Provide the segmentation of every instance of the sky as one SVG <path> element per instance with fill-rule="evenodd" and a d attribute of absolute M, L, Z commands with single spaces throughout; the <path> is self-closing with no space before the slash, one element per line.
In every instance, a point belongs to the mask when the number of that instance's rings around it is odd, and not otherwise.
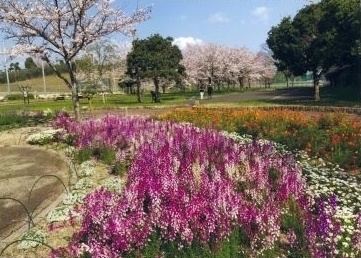
<path fill-rule="evenodd" d="M 245 47 L 254 52 L 260 51 L 262 44 L 265 44 L 269 32 L 272 26 L 277 26 L 284 17 L 289 16 L 293 17 L 298 11 L 306 5 L 311 3 L 307 0 L 126 0 L 122 0 L 123 7 L 129 10 L 134 9 L 138 6 L 140 8 L 151 5 L 152 9 L 150 20 L 140 23 L 137 27 L 137 37 L 141 39 L 149 37 L 153 34 L 158 33 L 164 37 L 172 37 L 177 45 L 181 48 L 188 42 L 193 43 L 200 42 L 211 43 L 236 47 Z"/>
<path fill-rule="evenodd" d="M 187 43 L 193 44 L 198 43 L 211 43 L 235 47 L 245 47 L 251 51 L 256 52 L 260 51 L 267 38 L 267 34 L 273 26 L 278 25 L 282 19 L 287 16 L 293 17 L 298 11 L 306 5 L 311 4 L 310 0 L 114 0 L 114 6 L 120 8 L 128 13 L 132 13 L 137 8 L 144 8 L 150 5 L 152 10 L 150 15 L 150 19 L 137 25 L 137 29 L 136 37 L 143 39 L 157 33 L 164 37 L 172 37 L 175 43 L 183 50 Z M 114 36 L 113 40 L 131 41 L 131 38 L 125 38 L 121 36 Z M 11 42 L 1 42 L 1 49 L 7 48 L 11 48 Z M 4 60 L 4 56 L 0 56 L 0 63 Z M 23 66 L 23 62 L 20 58 L 20 66 Z"/>

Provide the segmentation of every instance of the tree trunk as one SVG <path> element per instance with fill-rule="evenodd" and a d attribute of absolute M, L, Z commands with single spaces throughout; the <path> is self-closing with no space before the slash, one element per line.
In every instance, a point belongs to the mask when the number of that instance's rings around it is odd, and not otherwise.
<path fill-rule="evenodd" d="M 241 92 L 244 86 L 243 79 L 243 78 L 244 77 L 238 77 L 239 87 L 240 85 L 240 90 Z"/>
<path fill-rule="evenodd" d="M 318 80 L 316 83 L 314 80 L 314 97 L 315 101 L 320 101 L 319 85 Z"/>
<path fill-rule="evenodd" d="M 312 74 L 313 74 L 313 79 L 314 95 L 314 100 L 316 101 L 320 101 L 319 83 L 319 78 L 320 80 L 321 73 L 317 73 L 316 69 Z"/>
<path fill-rule="evenodd" d="M 75 118 L 77 120 L 79 120 L 80 116 L 80 109 L 79 96 L 77 84 L 74 81 L 72 88 L 72 100 L 74 112 Z"/>
<path fill-rule="evenodd" d="M 141 91 L 140 90 L 141 86 L 139 74 L 137 74 L 136 83 L 136 89 L 137 99 L 138 103 L 141 103 L 141 93 L 140 95 Z"/>
<path fill-rule="evenodd" d="M 154 77 L 153 80 L 155 87 L 155 91 L 158 95 L 159 93 L 159 81 L 158 77 Z"/>

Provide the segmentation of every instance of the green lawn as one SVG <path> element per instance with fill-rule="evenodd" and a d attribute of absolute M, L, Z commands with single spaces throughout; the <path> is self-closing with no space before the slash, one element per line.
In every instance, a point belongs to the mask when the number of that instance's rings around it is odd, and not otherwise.
<path fill-rule="evenodd" d="M 31 88 L 31 92 L 43 93 L 44 91 L 44 84 L 43 77 L 37 77 L 39 78 L 34 78 L 26 81 L 22 81 L 11 83 L 10 84 L 10 93 L 19 92 L 19 86 L 30 86 Z M 52 75 L 53 76 L 45 76 L 45 80 L 46 86 L 45 88 L 47 92 L 70 92 L 70 91 L 62 80 L 56 76 Z M 0 92 L 7 93 L 8 91 L 8 87 L 7 83 L 3 84 L 0 84 Z"/>
<path fill-rule="evenodd" d="M 194 99 L 198 97 L 198 92 L 196 89 L 188 90 L 184 93 L 175 90 L 161 95 L 161 103 L 152 103 L 150 94 L 146 92 L 142 94 L 142 102 L 138 104 L 136 95 L 132 94 L 112 94 L 106 95 L 104 99 L 101 95 L 94 95 L 90 104 L 86 98 L 80 101 L 81 106 L 86 106 L 93 109 L 104 108 L 109 109 L 123 107 L 132 107 L 173 106 L 183 106 L 189 103 L 190 99 Z M 205 106 L 233 107 L 242 106 L 287 105 L 301 105 L 338 106 L 359 107 L 361 103 L 359 89 L 353 88 L 341 88 L 321 87 L 320 95 L 322 100 L 318 102 L 311 100 L 299 100 L 285 101 L 280 99 L 269 101 L 244 101 L 237 103 L 201 103 Z M 0 113 L 10 111 L 36 111 L 48 109 L 54 110 L 63 110 L 72 111 L 73 107 L 70 99 L 55 101 L 52 99 L 47 100 L 37 99 L 31 99 L 29 105 L 24 104 L 19 91 L 19 85 L 27 85 L 31 87 L 30 95 L 36 93 L 41 94 L 44 92 L 43 77 L 38 78 L 11 84 L 10 86 L 15 100 L 0 102 Z M 55 76 L 45 76 L 47 93 L 71 93 L 62 80 Z M 312 95 L 313 87 L 290 87 L 291 90 L 297 88 L 302 96 L 304 91 Z M 0 96 L 7 96 L 7 84 L 0 84 Z M 286 87 L 278 84 L 266 90 L 279 90 L 286 91 Z M 242 92 L 250 91 L 265 90 L 264 88 L 244 88 Z M 215 88 L 214 95 L 225 94 L 229 94 L 227 90 L 217 91 Z M 239 92 L 239 87 L 235 87 L 231 92 Z"/>

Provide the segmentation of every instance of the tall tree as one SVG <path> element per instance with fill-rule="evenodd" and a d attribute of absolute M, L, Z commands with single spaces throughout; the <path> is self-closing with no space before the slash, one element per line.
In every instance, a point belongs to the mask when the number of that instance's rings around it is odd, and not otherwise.
<path fill-rule="evenodd" d="M 314 92 L 314 98 L 317 102 L 320 100 L 319 83 L 321 76 L 325 71 L 323 65 L 324 60 L 325 46 L 323 43 L 323 36 L 319 29 L 319 22 L 323 19 L 324 15 L 323 11 L 320 4 L 312 4 L 305 7 L 298 12 L 294 18 L 292 23 L 294 27 L 297 31 L 297 48 L 302 58 L 297 62 L 307 69 L 307 70 L 312 72 Z"/>
<path fill-rule="evenodd" d="M 172 44 L 173 38 L 169 37 L 165 38 L 158 34 L 156 34 L 144 39 L 137 39 L 133 41 L 132 49 L 127 56 L 127 74 L 137 80 L 138 101 L 141 101 L 139 93 L 140 79 L 148 78 L 153 80 L 156 94 L 159 94 L 160 79 L 173 80 L 178 81 L 184 70 L 180 63 L 183 57 L 181 52 L 178 46 Z"/>
<path fill-rule="evenodd" d="M 114 1 L 107 0 L 0 0 L 0 29 L 10 38 L 16 40 L 16 46 L 14 52 L 19 53 L 26 53 L 34 57 L 43 59 L 67 85 L 72 92 L 72 99 L 76 118 L 79 117 L 80 110 L 79 105 L 78 90 L 75 70 L 72 63 L 80 51 L 93 42 L 103 37 L 108 36 L 113 33 L 118 32 L 128 35 L 134 34 L 134 25 L 149 18 L 150 9 L 140 10 L 136 10 L 133 14 L 129 15 L 120 9 L 116 9 L 111 6 Z M 62 59 L 67 68 L 68 77 L 59 72 L 53 64 L 51 59 Z"/>
<path fill-rule="evenodd" d="M 282 19 L 280 23 L 276 26 L 272 27 L 268 33 L 268 37 L 266 42 L 270 50 L 272 51 L 276 66 L 279 71 L 283 72 L 286 78 L 287 88 L 289 85 L 289 79 L 295 76 L 304 74 L 307 71 L 303 65 L 299 62 L 302 58 L 302 54 L 300 51 L 300 47 L 298 43 L 298 39 L 296 33 L 296 28 L 293 26 L 291 17 L 288 16 Z"/>
<path fill-rule="evenodd" d="M 32 57 L 27 57 L 24 63 L 24 67 L 27 69 L 33 68 L 37 67 L 37 66 L 34 61 Z"/>
<path fill-rule="evenodd" d="M 183 53 L 184 57 L 182 63 L 186 68 L 187 79 L 193 83 L 208 83 L 209 81 L 216 84 L 219 90 L 221 84 L 225 84 L 229 87 L 231 84 L 236 85 L 238 80 L 241 89 L 244 85 L 244 83 L 250 84 L 251 80 L 260 80 L 265 72 L 266 68 L 272 70 L 273 64 L 270 64 L 271 67 L 267 67 L 266 62 L 260 63 L 261 58 L 244 47 L 236 47 L 238 48 L 206 43 L 208 44 L 195 45 L 191 45 L 186 48 Z"/>
<path fill-rule="evenodd" d="M 109 75 L 117 64 L 119 64 L 124 54 L 120 52 L 126 50 L 119 47 L 110 41 L 108 40 L 99 40 L 86 47 L 83 55 L 79 58 L 77 58 L 75 64 L 77 69 L 77 73 L 83 77 L 85 81 L 89 82 L 95 86 L 102 86 L 102 82 L 104 75 Z"/>
<path fill-rule="evenodd" d="M 324 61 L 323 65 L 326 70 L 330 70 L 327 74 L 332 83 L 334 78 L 336 78 L 339 73 L 345 69 L 357 71 L 357 67 L 359 52 L 357 51 L 361 36 L 360 34 L 361 22 L 360 18 L 361 10 L 359 6 L 359 0 L 323 0 L 321 3 L 321 7 L 326 15 L 322 19 L 319 24 L 319 29 L 323 36 L 323 40 L 322 44 L 325 46 Z"/>
<path fill-rule="evenodd" d="M 320 100 L 319 89 L 319 81 L 321 76 L 327 72 L 329 74 L 336 73 L 344 68 L 356 70 L 358 57 L 357 48 L 360 37 L 360 9 L 358 4 L 358 0 L 321 0 L 323 1 L 306 6 L 299 11 L 293 19 L 289 17 L 284 18 L 278 26 L 272 28 L 268 35 L 267 43 L 274 54 L 277 66 L 279 70 L 288 70 L 296 75 L 311 71 L 313 76 L 314 94 L 316 100 Z"/>
<path fill-rule="evenodd" d="M 14 74 L 14 81 L 17 81 L 17 71 L 21 70 L 20 65 L 19 67 L 19 62 L 14 62 L 16 63 L 10 63 L 9 70 L 9 72 L 13 72 Z"/>

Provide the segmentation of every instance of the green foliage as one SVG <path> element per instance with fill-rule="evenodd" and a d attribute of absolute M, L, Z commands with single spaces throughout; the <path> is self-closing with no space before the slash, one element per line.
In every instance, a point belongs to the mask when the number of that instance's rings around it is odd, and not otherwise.
<path fill-rule="evenodd" d="M 95 158 L 105 163 L 105 164 L 112 165 L 115 161 L 115 152 L 114 150 L 104 146 L 98 146 L 100 147 L 88 148 L 83 148 L 79 150 L 75 156 L 75 159 L 80 163 L 84 162 L 92 158 Z M 116 168 L 116 171 L 120 173 L 122 170 L 121 165 L 117 164 L 119 167 Z"/>
<path fill-rule="evenodd" d="M 87 251 L 83 252 L 80 256 L 80 258 L 92 258 L 91 254 Z"/>
<path fill-rule="evenodd" d="M 23 100 L 24 96 L 23 98 L 23 94 L 9 94 L 11 95 L 7 95 L 7 99 L 11 101 L 16 100 Z M 34 95 L 30 93 L 28 94 L 29 98 L 30 99 L 34 99 Z"/>
<path fill-rule="evenodd" d="M 91 159 L 93 154 L 93 150 L 90 148 L 83 148 L 81 149 L 76 153 L 74 158 L 75 158 L 76 161 L 80 164 L 86 161 Z"/>
<path fill-rule="evenodd" d="M 104 163 L 109 165 L 113 163 L 115 160 L 115 152 L 114 150 L 104 146 L 100 146 L 93 149 L 93 151 L 92 155 L 99 160 L 103 161 Z"/>
<path fill-rule="evenodd" d="M 295 199 L 291 197 L 286 201 L 285 206 L 285 212 L 281 216 L 281 230 L 284 232 L 294 232 L 296 237 L 297 241 L 291 245 L 289 244 L 281 244 L 281 247 L 286 250 L 288 250 L 288 257 L 305 257 L 303 258 L 309 257 L 308 251 L 303 248 L 306 246 L 305 231 L 303 223 L 302 224 L 303 219 L 303 215 L 302 210 L 298 205 Z"/>
<path fill-rule="evenodd" d="M 161 256 L 167 258 L 172 258 L 176 257 L 181 258 L 235 258 L 233 257 L 242 258 L 247 258 L 240 246 L 246 249 L 249 243 L 244 234 L 240 228 L 236 228 L 230 234 L 229 238 L 212 244 L 202 244 L 197 241 L 195 241 L 190 245 L 178 243 L 180 241 L 166 241 L 156 232 L 152 234 L 146 246 L 142 250 L 138 250 L 125 254 L 124 257 L 129 258 L 138 257 L 151 258 Z M 272 253 L 272 256 L 264 256 L 267 257 L 277 257 L 278 253 Z"/>
<path fill-rule="evenodd" d="M 28 69 L 37 67 L 37 66 L 34 61 L 32 57 L 27 57 L 29 58 L 26 58 L 24 65 L 26 69 Z"/>
<path fill-rule="evenodd" d="M 16 84 L 21 81 L 29 80 L 39 78 L 39 85 L 43 85 L 42 78 L 42 69 L 41 67 L 33 66 L 30 65 L 30 67 L 25 69 L 18 69 L 16 63 L 13 64 L 13 69 L 9 71 L 8 76 L 9 74 L 9 82 L 12 84 Z M 46 76 L 55 76 L 55 74 L 51 67 L 45 64 L 44 68 L 44 72 Z M 59 72 L 63 73 L 67 72 L 67 68 L 64 64 L 58 63 L 59 64 L 54 64 L 54 65 Z M 0 83 L 5 84 L 7 84 L 7 79 L 6 72 L 1 70 L 0 75 Z M 33 84 L 34 88 L 36 88 L 38 84 Z M 49 81 L 46 82 L 49 83 Z"/>
<path fill-rule="evenodd" d="M 277 66 L 280 71 L 289 72 L 294 75 L 300 75 L 310 70 L 313 74 L 316 83 L 324 72 L 332 82 L 346 66 L 351 70 L 357 67 L 357 61 L 358 55 L 355 55 L 358 45 L 358 41 L 360 32 L 359 7 L 359 2 L 356 0 L 324 0 L 315 4 L 311 4 L 304 7 L 300 10 L 292 20 L 289 16 L 285 18 L 276 26 L 272 27 L 268 34 L 267 44 L 272 51 Z"/>
<path fill-rule="evenodd" d="M 33 113 L 27 112 L 20 112 L 12 111 L 10 112 L 5 112 L 1 114 L 0 115 L 0 131 L 7 130 L 11 128 L 15 128 L 19 127 L 30 126 L 47 123 L 52 117 L 52 115 L 50 114 L 46 114 L 42 111 Z"/>
<path fill-rule="evenodd" d="M 123 162 L 115 162 L 115 163 L 111 168 L 111 172 L 110 170 L 111 174 L 113 174 L 118 175 L 122 177 L 123 176 L 126 174 L 127 170 L 129 167 L 130 166 Z"/>
<path fill-rule="evenodd" d="M 177 80 L 184 72 L 184 67 L 179 64 L 182 58 L 182 54 L 180 50 L 177 46 L 172 44 L 173 39 L 171 37 L 163 38 L 158 33 L 143 40 L 137 40 L 133 41 L 133 47 L 131 52 L 127 56 L 127 74 L 133 78 L 149 78 L 153 80 L 155 85 L 155 91 L 159 93 L 159 79 L 162 78 L 170 80 Z"/>
<path fill-rule="evenodd" d="M 300 52 L 296 51 L 298 50 L 297 46 L 296 29 L 292 25 L 292 21 L 290 17 L 286 17 L 281 20 L 280 25 L 272 27 L 268 33 L 268 37 L 266 41 L 269 47 L 273 53 L 273 57 L 275 60 L 275 64 L 279 71 L 283 71 L 287 77 L 294 75 L 300 75 L 306 72 L 302 66 L 300 66 L 298 61 L 301 57 Z"/>

